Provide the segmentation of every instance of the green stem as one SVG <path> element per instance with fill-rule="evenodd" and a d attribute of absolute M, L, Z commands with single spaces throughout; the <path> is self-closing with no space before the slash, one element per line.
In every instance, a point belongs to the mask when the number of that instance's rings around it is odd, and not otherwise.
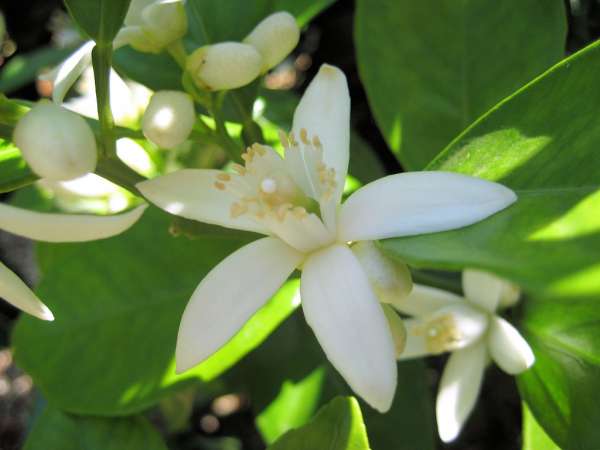
<path fill-rule="evenodd" d="M 125 164 L 117 157 L 99 159 L 95 173 L 99 175 L 141 197 L 142 195 L 135 185 L 138 183 L 146 180 L 146 178 L 135 171 Z"/>
<path fill-rule="evenodd" d="M 239 163 L 243 162 L 241 156 L 242 152 L 241 149 L 231 137 L 227 131 L 221 110 L 223 99 L 223 93 L 219 93 L 217 94 L 212 94 L 211 99 L 210 112 L 215 122 L 217 136 L 219 137 L 221 144 L 232 160 Z"/>
<path fill-rule="evenodd" d="M 186 70 L 187 53 L 183 45 L 182 40 L 177 40 L 166 48 L 167 51 L 171 56 L 184 71 Z"/>
<path fill-rule="evenodd" d="M 105 157 L 109 158 L 116 155 L 116 143 L 113 117 L 110 105 L 110 74 L 112 59 L 112 45 L 97 44 L 94 48 L 92 54 L 92 60 L 94 73 L 98 114 L 100 124 L 101 140 L 101 154 Z"/>

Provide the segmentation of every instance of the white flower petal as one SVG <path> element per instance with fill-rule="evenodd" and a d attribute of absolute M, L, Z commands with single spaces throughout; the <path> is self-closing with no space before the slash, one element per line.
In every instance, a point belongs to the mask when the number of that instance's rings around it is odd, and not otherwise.
<path fill-rule="evenodd" d="M 406 341 L 404 349 L 401 353 L 397 354 L 397 358 L 401 360 L 417 358 L 432 355 L 432 353 L 428 348 L 426 336 L 422 331 L 425 324 L 425 322 L 419 319 L 406 319 L 403 321 L 406 329 Z"/>
<path fill-rule="evenodd" d="M 455 173 L 443 172 L 413 172 L 387 176 L 371 183 L 356 191 L 341 207 L 338 228 L 339 238 L 344 241 L 371 240 L 436 232 L 460 228 L 480 221 L 505 208 L 516 200 L 515 193 L 502 185 L 477 178 Z"/>
<path fill-rule="evenodd" d="M 407 331 L 403 320 L 395 310 L 390 305 L 382 303 L 381 305 L 387 320 L 394 343 L 396 356 L 400 355 L 405 349 L 407 337 Z"/>
<path fill-rule="evenodd" d="M 16 307 L 40 319 L 51 321 L 55 319 L 51 312 L 25 284 L 19 277 L 8 268 L 4 264 L 0 263 L 0 296 Z"/>
<path fill-rule="evenodd" d="M 82 214 L 74 214 L 42 213 L 23 209 L 0 203 L 0 228 L 13 234 L 40 241 L 53 242 L 81 242 L 102 239 L 118 235 L 132 226 L 142 215 L 147 205 L 142 205 L 125 213 L 114 215 L 102 216 Z"/>
<path fill-rule="evenodd" d="M 222 172 L 217 170 L 203 169 L 184 169 L 172 173 L 139 183 L 136 186 L 147 199 L 169 213 L 190 219 L 230 228 L 256 232 L 264 234 L 269 234 L 268 230 L 260 223 L 245 215 L 234 218 L 231 217 L 231 205 L 239 199 L 226 190 L 220 190 L 215 187 L 216 176 Z M 237 176 L 231 173 L 231 177 Z"/>
<path fill-rule="evenodd" d="M 448 360 L 441 379 L 436 404 L 436 415 L 439 435 L 443 442 L 450 442 L 457 437 L 476 403 L 487 361 L 487 354 L 484 342 L 479 342 L 471 346 L 453 353 Z"/>
<path fill-rule="evenodd" d="M 53 89 L 52 98 L 55 103 L 60 104 L 63 102 L 64 98 L 71 87 L 83 72 L 91 63 L 91 59 L 92 51 L 95 45 L 94 41 L 87 41 L 65 60 L 53 73 Z"/>
<path fill-rule="evenodd" d="M 304 256 L 276 238 L 267 237 L 256 241 L 243 247 L 223 260 L 203 279 L 194 292 L 183 314 L 178 335 L 176 353 L 177 372 L 182 372 L 198 364 L 207 358 L 229 341 L 251 316 L 274 294 L 296 267 L 302 262 Z"/>
<path fill-rule="evenodd" d="M 309 85 L 295 111 L 293 123 L 293 131 L 296 137 L 300 136 L 301 129 L 306 129 L 309 136 L 317 135 L 323 146 L 323 159 L 326 166 L 335 170 L 338 188 L 336 193 L 333 197 L 336 202 L 341 198 L 349 161 L 350 111 L 350 98 L 346 78 L 342 71 L 332 65 L 324 64 Z"/>
<path fill-rule="evenodd" d="M 502 304 L 514 304 L 519 295 L 519 289 L 511 283 L 493 274 L 477 270 L 468 269 L 463 271 L 462 278 L 463 289 L 466 299 L 470 302 L 479 306 L 492 313 L 496 311 L 497 307 Z"/>
<path fill-rule="evenodd" d="M 390 302 L 397 310 L 403 313 L 419 317 L 427 316 L 442 308 L 456 304 L 460 305 L 465 303 L 463 299 L 457 295 L 444 290 L 439 289 L 418 284 L 414 284 L 410 293 L 405 297 L 396 297 L 393 302 Z"/>
<path fill-rule="evenodd" d="M 515 327 L 502 318 L 496 316 L 492 318 L 489 331 L 488 348 L 493 359 L 500 368 L 507 373 L 513 375 L 519 374 L 532 366 L 535 361 L 535 357 L 531 348 Z"/>
<path fill-rule="evenodd" d="M 335 245 L 310 256 L 303 266 L 301 285 L 301 294 L 303 310 L 307 321 L 313 330 L 328 358 L 355 392 L 381 413 L 387 411 L 391 405 L 395 390 L 397 378 L 394 343 L 383 311 L 370 287 L 368 278 L 353 253 L 345 246 Z"/>

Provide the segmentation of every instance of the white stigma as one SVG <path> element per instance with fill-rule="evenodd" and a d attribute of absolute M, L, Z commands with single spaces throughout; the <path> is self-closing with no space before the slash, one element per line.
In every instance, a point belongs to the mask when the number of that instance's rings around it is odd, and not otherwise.
<path fill-rule="evenodd" d="M 266 194 L 272 194 L 276 192 L 277 190 L 277 182 L 272 178 L 264 178 L 261 182 L 260 187 L 261 191 Z"/>

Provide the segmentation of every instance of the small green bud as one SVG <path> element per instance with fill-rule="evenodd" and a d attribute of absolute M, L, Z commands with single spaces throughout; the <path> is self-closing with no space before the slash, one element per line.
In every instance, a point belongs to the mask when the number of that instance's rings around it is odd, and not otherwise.
<path fill-rule="evenodd" d="M 300 30 L 294 17 L 290 14 L 286 12 L 278 12 L 268 16 L 260 22 L 244 40 L 243 42 L 254 46 L 262 56 L 263 60 L 263 65 L 260 73 L 264 73 L 278 64 L 289 55 L 299 42 L 300 34 Z"/>
<path fill-rule="evenodd" d="M 53 181 L 70 180 L 94 171 L 97 163 L 97 150 L 95 138 L 91 129 L 85 120 L 78 115 L 62 107 L 47 101 L 41 101 L 20 119 L 14 131 L 13 140 L 17 147 L 21 150 L 23 157 L 35 173 L 41 177 Z"/>
<path fill-rule="evenodd" d="M 142 129 L 145 136 L 151 141 L 160 147 L 168 149 L 174 148 L 184 142 L 188 137 L 192 130 L 196 118 L 193 101 L 188 94 L 178 91 L 159 91 L 153 95 L 143 117 L 142 124 Z"/>
<path fill-rule="evenodd" d="M 198 87 L 207 90 L 213 91 L 237 88 L 249 84 L 259 76 L 262 65 L 262 58 L 259 52 L 251 45 L 234 42 L 223 42 L 198 48 L 187 58 L 186 69 Z"/>

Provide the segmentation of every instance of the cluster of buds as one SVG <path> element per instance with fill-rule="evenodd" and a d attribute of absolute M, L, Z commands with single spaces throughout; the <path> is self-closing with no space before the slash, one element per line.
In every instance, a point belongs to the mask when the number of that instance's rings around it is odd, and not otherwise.
<path fill-rule="evenodd" d="M 127 44 L 139 51 L 150 53 L 159 53 L 167 47 L 183 38 L 187 31 L 187 20 L 183 0 L 132 0 L 130 7 L 124 21 L 124 25 L 119 32 L 115 40 L 115 47 Z"/>
<path fill-rule="evenodd" d="M 202 89 L 213 91 L 237 88 L 246 85 L 278 64 L 295 48 L 299 40 L 300 31 L 295 19 L 292 15 L 286 12 L 277 12 L 267 17 L 256 26 L 242 42 L 223 42 L 205 46 L 197 49 L 187 58 L 186 69 L 197 86 Z"/>

